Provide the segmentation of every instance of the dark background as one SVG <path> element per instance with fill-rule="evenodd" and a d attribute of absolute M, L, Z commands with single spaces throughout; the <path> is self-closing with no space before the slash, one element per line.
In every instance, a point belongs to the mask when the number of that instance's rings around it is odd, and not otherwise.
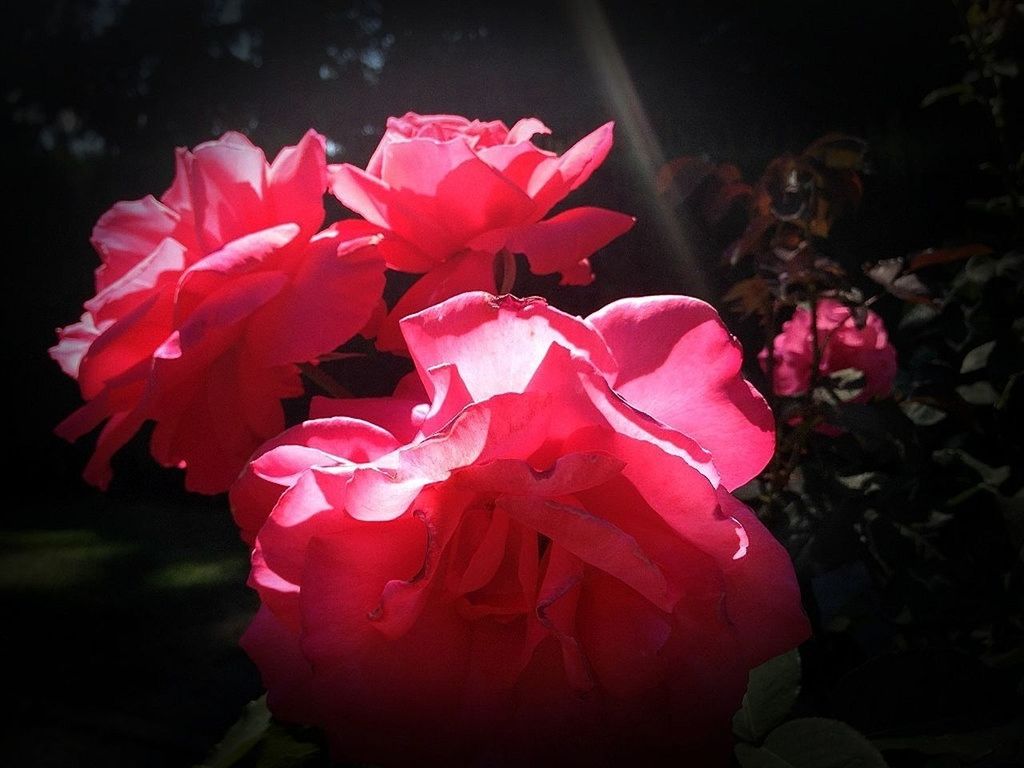
<path fill-rule="evenodd" d="M 951 4 L 931 2 L 609 2 L 603 8 L 635 93 L 607 89 L 600 73 L 617 54 L 605 46 L 594 67 L 586 46 L 597 38 L 593 18 L 558 3 L 258 2 L 254 0 L 47 2 L 10 4 L 0 31 L 0 116 L 6 227 L 8 416 L 7 502 L 0 526 L 0 587 L 5 667 L 2 762 L 13 765 L 179 766 L 197 763 L 260 688 L 257 672 L 235 644 L 256 604 L 244 584 L 248 559 L 222 499 L 186 495 L 178 472 L 154 467 L 142 436 L 118 456 L 110 492 L 99 493 L 79 480 L 91 443 L 69 446 L 51 435 L 52 427 L 79 404 L 77 389 L 46 356 L 56 327 L 76 322 L 98 260 L 88 243 L 93 222 L 114 202 L 162 192 L 172 180 L 174 146 L 191 146 L 231 129 L 244 131 L 271 156 L 312 126 L 331 139 L 332 161 L 365 165 L 388 117 L 412 110 L 507 121 L 537 115 L 553 129 L 552 148 L 563 149 L 608 119 L 619 119 L 616 146 L 605 165 L 567 203 L 604 205 L 639 216 L 637 227 L 595 258 L 596 285 L 559 292 L 561 306 L 583 313 L 626 294 L 697 293 L 715 301 L 727 279 L 710 245 L 691 235 L 681 253 L 657 206 L 648 161 L 691 154 L 735 163 L 753 180 L 773 156 L 801 149 L 826 131 L 846 131 L 868 140 L 871 150 L 864 205 L 843 247 L 853 263 L 968 238 L 979 225 L 965 212 L 964 200 L 987 192 L 975 166 L 994 149 L 984 119 L 951 103 L 921 109 L 924 94 L 958 79 L 965 67 L 963 52 L 949 43 L 960 24 Z M 630 134 L 629 116 L 646 118 L 650 134 Z"/>

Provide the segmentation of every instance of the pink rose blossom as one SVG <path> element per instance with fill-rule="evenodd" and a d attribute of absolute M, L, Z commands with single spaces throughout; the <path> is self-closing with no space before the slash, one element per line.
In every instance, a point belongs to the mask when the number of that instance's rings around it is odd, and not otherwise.
<path fill-rule="evenodd" d="M 58 426 L 58 433 L 72 441 L 105 422 L 84 477 L 103 488 L 111 479 L 110 457 L 150 419 L 156 422 L 150 450 L 162 465 L 186 467 L 186 488 L 207 493 L 226 491 L 255 448 L 285 427 L 280 400 L 303 393 L 296 364 L 329 352 L 361 330 L 381 301 L 384 266 L 368 238 L 345 223 L 317 233 L 324 217 L 323 197 L 327 184 L 324 138 L 310 130 L 297 146 L 284 148 L 271 165 L 246 137 L 233 133 L 178 153 L 174 183 L 162 196 L 117 203 L 95 225 L 92 242 L 103 262 L 96 272 L 96 295 L 87 301 L 81 322 L 58 330 L 60 340 L 50 354 L 79 384 L 85 404 Z"/>
<path fill-rule="evenodd" d="M 545 219 L 553 207 L 591 176 L 612 147 L 612 123 L 603 125 L 561 155 L 537 148 L 530 138 L 551 131 L 536 118 L 521 119 L 509 130 L 502 121 L 481 122 L 456 116 L 407 114 L 401 118 L 389 118 L 385 134 L 364 171 L 348 164 L 331 167 L 331 188 L 342 204 L 364 217 L 373 229 L 388 233 L 381 245 L 388 267 L 403 272 L 424 273 L 399 302 L 378 334 L 377 347 L 391 351 L 405 350 L 397 320 L 466 290 L 495 290 L 494 257 L 501 249 L 524 254 L 535 274 L 559 273 L 563 284 L 588 284 L 593 278 L 588 257 L 633 226 L 633 217 L 596 207 L 574 208 Z"/>
<path fill-rule="evenodd" d="M 337 758 L 389 765 L 727 765 L 730 751 L 730 724 L 752 667 L 799 644 L 809 633 L 788 555 L 730 490 L 752 478 L 773 454 L 772 418 L 764 400 L 740 375 L 741 350 L 710 305 L 682 296 L 619 300 L 586 319 L 565 315 L 540 300 L 468 292 L 401 321 L 416 370 L 393 397 L 318 401 L 319 418 L 290 429 L 260 452 L 230 491 L 233 511 L 246 539 L 254 542 L 251 579 L 263 603 L 242 642 L 262 672 L 275 716 L 324 728 Z"/>
<path fill-rule="evenodd" d="M 891 345 L 881 317 L 868 309 L 863 326 L 859 327 L 849 307 L 834 299 L 825 297 L 817 303 L 817 332 L 820 350 L 819 374 L 823 377 L 845 369 L 852 369 L 862 372 L 864 377 L 863 388 L 851 401 L 866 402 L 873 398 L 887 396 L 891 391 L 897 369 L 895 348 Z M 806 393 L 810 382 L 813 357 L 811 311 L 799 306 L 791 319 L 785 322 L 781 333 L 774 339 L 774 388 L 777 394 L 784 396 L 798 396 Z M 768 350 L 764 349 L 758 356 L 763 368 L 767 366 Z"/>

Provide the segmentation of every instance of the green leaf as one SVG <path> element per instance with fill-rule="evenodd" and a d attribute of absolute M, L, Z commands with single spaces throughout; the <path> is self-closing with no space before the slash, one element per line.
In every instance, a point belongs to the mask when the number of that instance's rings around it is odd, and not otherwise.
<path fill-rule="evenodd" d="M 879 477 L 879 473 L 873 472 L 866 472 L 853 475 L 841 476 L 837 476 L 837 480 L 844 486 L 862 494 L 866 494 L 875 491 L 881 490 L 881 485 L 878 481 Z"/>
<path fill-rule="evenodd" d="M 900 408 L 910 421 L 916 425 L 921 426 L 931 426 L 941 421 L 946 417 L 946 413 L 941 410 L 926 404 L 916 401 L 908 400 L 900 403 Z"/>
<path fill-rule="evenodd" d="M 284 725 L 275 721 L 270 726 L 262 741 L 260 754 L 255 768 L 300 768 L 304 766 L 325 764 L 324 750 L 319 742 L 320 734 L 316 729 Z"/>
<path fill-rule="evenodd" d="M 761 747 L 757 748 L 742 744 L 737 745 L 735 752 L 742 768 L 888 768 L 883 756 L 865 737 L 849 726 L 839 721 L 823 718 L 802 718 L 785 723 L 770 733 Z"/>
<path fill-rule="evenodd" d="M 792 768 L 792 764 L 766 750 L 739 742 L 735 747 L 735 754 L 741 768 Z"/>
<path fill-rule="evenodd" d="M 875 747 L 882 751 L 897 750 L 912 751 L 928 755 L 953 756 L 968 763 L 972 763 L 990 755 L 1001 747 L 1009 747 L 1008 754 L 1012 754 L 1024 723 L 1019 719 L 1007 724 L 976 731 L 950 734 L 876 739 L 872 741 Z"/>
<path fill-rule="evenodd" d="M 984 484 L 993 488 L 998 487 L 1010 477 L 1011 473 L 1010 467 L 1006 465 L 992 467 L 977 459 L 962 449 L 954 448 L 944 448 L 933 452 L 933 457 L 942 467 L 947 465 L 956 457 L 966 466 L 977 472 Z"/>
<path fill-rule="evenodd" d="M 747 689 L 740 709 L 733 717 L 733 732 L 742 741 L 756 742 L 762 738 L 788 715 L 800 691 L 801 669 L 800 657 L 796 648 L 764 663 L 750 671 Z"/>
<path fill-rule="evenodd" d="M 220 742 L 216 745 L 207 759 L 199 768 L 230 768 L 234 766 L 254 748 L 266 734 L 271 723 L 271 715 L 266 705 L 266 694 L 246 705 L 240 717 L 231 727 Z"/>
<path fill-rule="evenodd" d="M 973 94 L 973 88 L 969 84 L 963 83 L 957 83 L 952 85 L 941 87 L 930 92 L 922 99 L 921 106 L 927 107 L 941 100 L 955 96 L 966 98 Z"/>
<path fill-rule="evenodd" d="M 990 356 L 996 344 L 995 340 L 980 345 L 970 350 L 965 356 L 961 365 L 960 371 L 961 375 L 983 369 L 987 364 Z"/>
<path fill-rule="evenodd" d="M 991 405 L 996 403 L 999 399 L 999 394 L 989 381 L 981 381 L 970 384 L 956 387 L 956 391 L 964 401 L 972 405 Z"/>

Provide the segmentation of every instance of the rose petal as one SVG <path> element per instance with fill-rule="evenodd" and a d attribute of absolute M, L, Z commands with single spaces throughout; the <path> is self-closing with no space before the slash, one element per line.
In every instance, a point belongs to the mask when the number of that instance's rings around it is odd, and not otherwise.
<path fill-rule="evenodd" d="M 413 400 L 396 397 L 349 398 L 330 398 L 318 396 L 313 398 L 310 407 L 310 419 L 325 419 L 331 417 L 347 417 L 369 422 L 387 431 L 402 443 L 410 443 L 419 431 L 427 409 L 424 398 Z"/>
<path fill-rule="evenodd" d="M 463 293 L 494 289 L 493 257 L 487 254 L 475 252 L 466 252 L 449 260 L 427 273 L 409 288 L 385 319 L 378 331 L 376 345 L 379 350 L 407 355 L 406 341 L 400 328 L 400 322 L 403 318 Z"/>
<path fill-rule="evenodd" d="M 747 665 L 752 668 L 802 643 L 810 634 L 810 624 L 801 607 L 801 593 L 788 553 L 744 504 L 725 491 L 719 491 L 722 516 L 734 524 L 746 539 L 746 548 L 739 548 L 734 558 L 722 565 L 727 584 L 724 605 L 731 629 L 743 649 Z"/>
<path fill-rule="evenodd" d="M 147 255 L 115 281 L 110 283 L 84 304 L 85 309 L 92 313 L 99 322 L 112 321 L 121 318 L 148 298 L 151 293 L 174 282 L 186 267 L 188 255 L 185 246 L 173 239 L 168 238 L 163 240 Z"/>
<path fill-rule="evenodd" d="M 93 230 L 91 240 L 93 246 L 104 262 L 97 272 L 97 290 L 101 291 L 119 279 L 149 254 L 165 239 L 181 234 L 181 215 L 150 195 L 138 200 L 119 202 L 99 218 Z"/>
<path fill-rule="evenodd" d="M 239 643 L 260 669 L 263 684 L 267 691 L 267 706 L 279 718 L 286 722 L 309 723 L 316 717 L 309 693 L 309 688 L 313 673 L 312 667 L 302 653 L 298 635 L 280 621 L 266 605 L 261 605 Z"/>
<path fill-rule="evenodd" d="M 296 223 L 305 237 L 311 237 L 322 224 L 324 216 L 323 195 L 327 188 L 326 151 L 326 139 L 311 128 L 296 146 L 284 147 L 271 164 L 267 173 L 268 180 L 267 199 L 275 214 L 276 223 Z"/>
<path fill-rule="evenodd" d="M 444 142 L 414 141 L 393 143 L 385 149 L 381 177 L 391 188 L 407 199 L 416 200 L 417 207 L 447 231 L 453 244 L 464 244 L 482 232 L 518 223 L 534 214 L 534 204 L 523 191 L 478 157 L 462 138 Z M 396 224 L 391 229 L 414 243 L 418 239 L 418 234 Z M 467 195 L 465 190 L 473 190 L 473 195 Z"/>
<path fill-rule="evenodd" d="M 765 400 L 741 375 L 742 350 L 710 305 L 692 298 L 664 296 L 625 299 L 611 304 L 586 319 L 601 332 L 621 367 L 612 382 L 614 389 L 633 405 L 696 440 L 709 451 L 727 489 L 741 486 L 764 468 L 774 452 L 774 422 Z"/>
<path fill-rule="evenodd" d="M 645 554 L 636 540 L 626 532 L 603 519 L 592 515 L 582 508 L 530 496 L 499 496 L 494 503 L 512 518 L 556 542 L 585 562 L 615 577 L 634 589 L 652 603 L 667 611 L 671 611 L 679 595 L 674 593 L 661 571 Z"/>
<path fill-rule="evenodd" d="M 344 164 L 329 167 L 331 191 L 343 205 L 383 230 L 394 232 L 415 245 L 414 253 L 426 254 L 435 264 L 448 257 L 459 245 L 441 224 L 419 209 L 414 195 L 402 194 L 392 188 L 386 183 L 351 165 Z M 409 267 L 395 262 L 394 267 L 418 272 L 423 270 L 423 259 L 418 256 Z"/>
<path fill-rule="evenodd" d="M 78 323 L 57 329 L 58 343 L 48 350 L 50 357 L 59 364 L 64 373 L 73 378 L 77 379 L 82 359 L 98 336 L 109 328 L 114 321 L 110 320 L 97 324 L 91 313 L 85 312 Z"/>
<path fill-rule="evenodd" d="M 164 291 L 153 295 L 108 327 L 93 341 L 80 363 L 78 378 L 83 397 L 88 400 L 98 396 L 107 382 L 141 363 L 148 363 L 148 359 L 161 344 L 165 343 L 172 326 L 171 318 L 172 304 L 170 291 Z"/>
<path fill-rule="evenodd" d="M 609 122 L 589 134 L 578 142 L 560 157 L 539 166 L 530 181 L 526 190 L 537 206 L 537 219 L 541 218 L 571 191 L 582 185 L 603 162 L 612 147 L 614 123 Z"/>
<path fill-rule="evenodd" d="M 367 238 L 350 241 L 342 241 L 328 233 L 311 241 L 282 292 L 252 317 L 247 333 L 259 341 L 258 354 L 263 364 L 269 366 L 308 361 L 339 346 L 357 334 L 369 320 L 377 305 L 384 286 L 383 260 Z"/>
<path fill-rule="evenodd" d="M 511 252 L 526 254 L 532 272 L 537 274 L 563 273 L 561 284 L 584 285 L 594 280 L 588 259 L 593 253 L 629 230 L 635 222 L 635 217 L 599 208 L 585 207 L 571 209 L 548 219 L 514 231 L 508 238 L 506 246 Z"/>
<path fill-rule="evenodd" d="M 471 396 L 478 402 L 496 393 L 523 391 L 553 342 L 563 345 L 602 371 L 615 371 L 615 362 L 599 335 L 577 318 L 558 311 L 537 298 L 519 299 L 511 296 L 497 297 L 478 292 L 466 293 L 404 319 L 402 329 L 414 360 L 425 383 L 428 379 L 424 372 L 435 365 L 450 363 L 455 364 Z"/>
<path fill-rule="evenodd" d="M 266 203 L 268 166 L 262 151 L 241 134 L 229 131 L 218 140 L 202 143 L 192 151 L 189 179 L 194 202 L 199 242 L 206 253 L 217 251 L 228 243 L 240 237 L 282 223 L 274 220 Z"/>

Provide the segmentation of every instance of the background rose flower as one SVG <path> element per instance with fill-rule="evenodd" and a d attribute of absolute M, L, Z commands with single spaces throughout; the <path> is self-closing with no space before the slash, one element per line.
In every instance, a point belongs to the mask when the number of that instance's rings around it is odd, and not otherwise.
<path fill-rule="evenodd" d="M 279 437 L 251 463 L 232 490 L 233 511 L 247 538 L 255 536 L 251 580 L 263 604 L 242 642 L 263 673 L 276 716 L 325 728 L 337 756 L 386 764 L 503 765 L 728 764 L 731 716 L 740 704 L 749 668 L 802 642 L 809 631 L 787 553 L 729 491 L 758 472 L 772 455 L 772 421 L 764 400 L 739 376 L 740 350 L 709 305 L 679 296 L 618 301 L 585 320 L 565 315 L 541 300 L 464 294 L 402 321 L 420 382 L 404 381 L 398 398 L 319 402 L 318 411 L 343 414 L 306 422 Z"/>
<path fill-rule="evenodd" d="M 850 401 L 865 402 L 876 397 L 884 397 L 890 393 L 897 369 L 895 348 L 890 344 L 882 319 L 869 309 L 860 328 L 849 307 L 832 298 L 823 298 L 817 302 L 817 331 L 820 348 L 819 374 L 824 377 L 845 369 L 854 369 L 864 374 L 863 389 Z M 813 359 L 811 311 L 801 305 L 783 326 L 782 331 L 774 340 L 774 389 L 781 396 L 799 396 L 806 392 L 810 382 Z M 758 355 L 762 366 L 766 368 L 768 353 L 767 348 Z"/>
<path fill-rule="evenodd" d="M 343 204 L 365 218 L 373 231 L 388 232 L 382 247 L 389 268 L 404 272 L 425 273 L 400 300 L 381 329 L 376 343 L 382 350 L 401 351 L 405 347 L 398 328 L 398 319 L 467 290 L 495 290 L 494 256 L 503 249 L 526 255 L 531 271 L 537 274 L 561 273 L 562 284 L 587 284 L 594 278 L 587 257 L 632 227 L 633 217 L 596 207 L 573 208 L 545 220 L 553 206 L 588 179 L 612 147 L 612 123 L 603 125 L 561 155 L 535 147 L 530 138 L 551 131 L 535 117 L 521 120 L 510 129 L 501 121 L 481 122 L 457 116 L 407 114 L 401 118 L 389 118 L 386 132 L 364 171 L 348 164 L 331 167 L 331 189 Z"/>
<path fill-rule="evenodd" d="M 243 136 L 234 132 L 190 150 L 179 149 L 174 183 L 158 200 L 152 196 L 117 204 L 95 224 L 92 241 L 103 262 L 96 272 L 97 294 L 86 302 L 81 322 L 58 330 L 60 340 L 50 354 L 79 383 L 86 404 L 58 426 L 58 434 L 73 440 L 105 422 L 84 477 L 104 488 L 111 478 L 110 457 L 148 420 L 156 421 L 150 450 L 163 465 L 185 467 L 187 488 L 206 493 L 225 491 L 256 447 L 285 427 L 280 399 L 303 393 L 296 363 L 312 360 L 349 339 L 364 326 L 379 303 L 383 287 L 383 264 L 367 237 L 344 224 L 316 233 L 323 220 L 326 167 L 323 137 L 310 130 L 297 146 L 283 148 L 272 164 Z"/>

